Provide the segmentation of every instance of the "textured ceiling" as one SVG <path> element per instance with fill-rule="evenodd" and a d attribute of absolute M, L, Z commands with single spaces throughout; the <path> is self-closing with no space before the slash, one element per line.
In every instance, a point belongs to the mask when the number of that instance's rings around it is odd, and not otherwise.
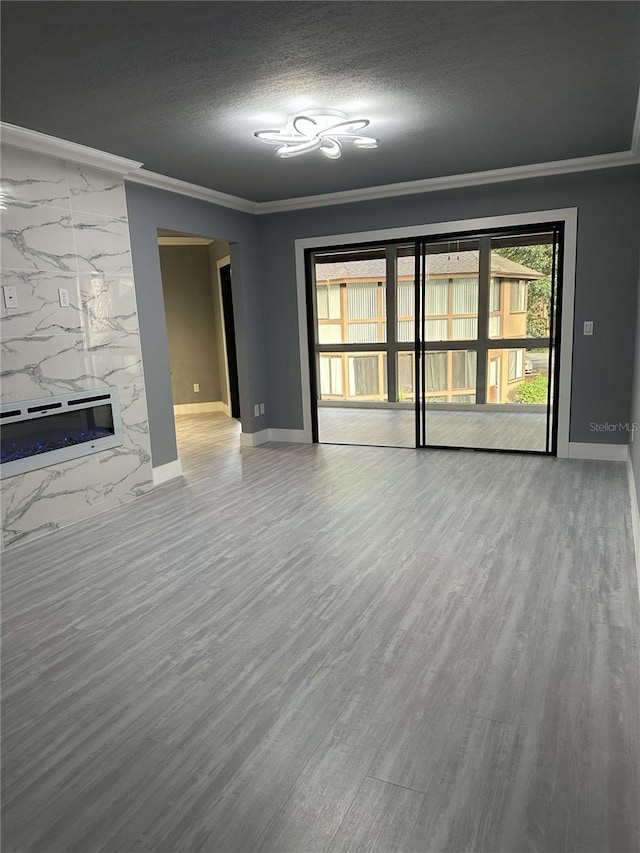
<path fill-rule="evenodd" d="M 2 2 L 2 120 L 143 162 L 146 169 L 256 201 L 269 200 L 629 150 L 640 78 L 640 2 L 232 2 Z M 325 106 L 372 119 L 369 131 L 381 141 L 377 150 L 346 150 L 340 161 L 329 161 L 319 151 L 291 160 L 279 160 L 272 149 L 252 137 L 254 130 L 280 126 L 293 111 Z"/>

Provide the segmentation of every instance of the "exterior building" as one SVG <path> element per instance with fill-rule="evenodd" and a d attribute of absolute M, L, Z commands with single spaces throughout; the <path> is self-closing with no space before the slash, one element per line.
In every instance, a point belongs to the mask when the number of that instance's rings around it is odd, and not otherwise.
<path fill-rule="evenodd" d="M 374 259 L 316 264 L 316 295 L 317 343 L 327 345 L 336 344 L 336 353 L 319 353 L 319 400 L 336 404 L 411 404 L 414 398 L 415 352 L 414 256 L 406 255 L 397 258 L 397 280 L 395 341 L 407 344 L 406 352 L 401 348 L 397 355 L 397 392 L 394 400 L 388 394 L 386 345 L 390 336 L 387 320 L 386 262 L 383 256 Z M 509 403 L 531 367 L 524 348 L 505 346 L 504 342 L 527 337 L 528 283 L 543 278 L 541 273 L 492 252 L 488 337 L 496 340 L 496 348 L 488 351 L 487 403 Z M 424 338 L 428 342 L 478 340 L 478 251 L 453 251 L 427 255 L 426 306 Z M 427 402 L 435 404 L 475 404 L 477 353 L 471 349 L 426 352 Z M 362 344 L 370 348 L 362 352 L 340 349 L 344 345 Z M 381 344 L 380 351 L 371 350 L 372 344 Z"/>

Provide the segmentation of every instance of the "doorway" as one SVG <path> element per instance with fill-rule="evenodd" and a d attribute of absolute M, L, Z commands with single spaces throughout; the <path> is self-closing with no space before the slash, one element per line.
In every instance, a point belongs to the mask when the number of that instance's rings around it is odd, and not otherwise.
<path fill-rule="evenodd" d="M 239 443 L 240 419 L 239 390 L 232 297 L 232 280 L 228 242 L 165 230 L 158 230 L 158 241 L 167 333 L 175 425 L 181 459 L 184 452 L 190 452 L 203 442 Z"/>
<path fill-rule="evenodd" d="M 559 315 L 564 224 L 552 223 L 447 235 L 309 251 L 307 269 L 315 405 L 313 421 L 314 439 L 329 443 L 515 451 L 554 454 L 557 448 L 557 427 Z"/>

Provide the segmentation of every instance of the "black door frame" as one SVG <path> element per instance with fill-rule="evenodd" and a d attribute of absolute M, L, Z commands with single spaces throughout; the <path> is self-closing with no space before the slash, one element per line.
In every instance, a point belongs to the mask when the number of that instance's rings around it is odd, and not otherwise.
<path fill-rule="evenodd" d="M 238 374 L 236 338 L 233 305 L 231 263 L 219 267 L 219 277 L 220 281 L 222 310 L 229 385 L 229 402 L 230 414 L 232 418 L 241 419 L 240 406 L 239 381 Z"/>
<path fill-rule="evenodd" d="M 375 248 L 390 248 L 413 243 L 415 248 L 416 265 L 415 284 L 417 290 L 419 286 L 420 269 L 419 264 L 419 245 L 471 239 L 523 235 L 546 231 L 553 234 L 554 248 L 554 266 L 551 279 L 555 281 L 554 299 L 551 304 L 549 348 L 553 355 L 553 393 L 550 382 L 547 400 L 547 450 L 518 450 L 495 448 L 472 448 L 450 445 L 427 445 L 418 443 L 418 436 L 421 428 L 423 415 L 419 391 L 420 371 L 424 370 L 425 359 L 417 357 L 426 345 L 421 345 L 416 333 L 414 376 L 416 429 L 416 445 L 417 449 L 474 450 L 481 452 L 514 453 L 541 455 L 557 455 L 558 418 L 560 391 L 561 313 L 563 288 L 564 248 L 564 221 L 542 221 L 537 223 L 452 232 L 438 233 L 426 236 L 411 237 L 322 246 L 304 250 L 309 367 L 310 371 L 311 419 L 312 442 L 319 443 L 318 414 L 318 346 L 316 342 L 317 325 L 315 291 L 315 269 L 314 258 L 316 254 L 354 252 Z M 340 349 L 346 351 L 351 348 L 361 351 L 368 347 L 361 345 L 342 345 Z M 437 349 L 438 343 L 426 347 Z M 418 305 L 418 293 L 416 292 L 416 308 Z M 389 288 L 387 288 L 387 301 L 389 301 Z M 416 320 L 416 332 L 419 324 Z M 502 339 L 495 339 L 498 344 Z"/>

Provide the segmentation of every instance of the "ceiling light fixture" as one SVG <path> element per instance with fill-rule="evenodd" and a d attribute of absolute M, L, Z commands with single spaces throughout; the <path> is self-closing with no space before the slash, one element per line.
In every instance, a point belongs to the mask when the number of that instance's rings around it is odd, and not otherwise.
<path fill-rule="evenodd" d="M 339 159 L 342 153 L 342 145 L 345 140 L 352 140 L 356 148 L 377 148 L 378 142 L 375 138 L 362 135 L 358 133 L 369 125 L 369 119 L 351 119 L 343 112 L 331 110 L 310 110 L 291 116 L 282 130 L 264 130 L 255 132 L 254 136 L 264 143 L 277 145 L 276 154 L 283 158 L 291 158 L 319 149 L 329 159 Z"/>

